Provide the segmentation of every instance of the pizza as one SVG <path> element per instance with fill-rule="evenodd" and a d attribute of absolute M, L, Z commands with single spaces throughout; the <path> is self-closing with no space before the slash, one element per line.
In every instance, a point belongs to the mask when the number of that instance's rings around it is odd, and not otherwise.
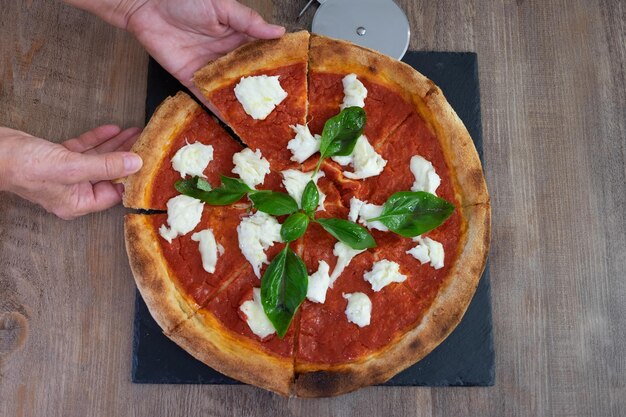
<path fill-rule="evenodd" d="M 251 42 L 198 70 L 193 81 L 232 134 L 184 92 L 165 100 L 153 116 L 133 149 L 145 159 L 140 172 L 125 178 L 124 206 L 144 210 L 125 216 L 126 246 L 133 275 L 150 312 L 167 336 L 196 358 L 230 377 L 285 395 L 305 397 L 333 396 L 385 381 L 427 355 L 451 333 L 465 313 L 484 268 L 490 240 L 490 201 L 479 159 L 468 132 L 436 85 L 407 65 L 361 46 L 299 31 L 276 40 Z M 446 219 L 419 235 L 404 235 L 384 216 L 395 196 L 444 201 L 452 208 Z M 297 276 L 298 265 L 302 265 L 304 289 L 288 283 L 277 291 L 282 298 L 298 291 L 302 294 L 283 323 L 270 313 L 265 283 L 281 260 L 292 264 L 281 277 Z M 329 123 L 347 114 L 364 116 L 365 123 L 351 138 L 351 151 L 328 156 Z M 351 222 L 376 242 L 366 247 L 328 229 L 333 222 Z M 288 214 L 269 214 L 254 196 L 280 195 L 298 205 Z M 285 228 L 293 215 L 308 224 L 293 238 L 285 238 Z M 306 183 L 314 182 L 319 198 L 309 201 Z M 181 188 L 181 184 L 197 184 L 193 192 Z"/>

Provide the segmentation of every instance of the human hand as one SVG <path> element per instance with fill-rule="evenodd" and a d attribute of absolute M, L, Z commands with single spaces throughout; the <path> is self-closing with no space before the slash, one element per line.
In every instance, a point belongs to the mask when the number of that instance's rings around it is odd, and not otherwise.
<path fill-rule="evenodd" d="M 138 137 L 140 129 L 132 128 L 122 131 L 119 127 L 112 125 L 104 125 L 84 133 L 77 137 L 58 144 L 34 137 L 22 132 L 6 128 L 0 128 L 0 190 L 9 191 L 40 205 L 48 211 L 63 219 L 68 220 L 89 213 L 103 210 L 120 203 L 124 187 L 120 184 L 113 184 L 111 180 L 129 175 L 139 170 L 142 164 L 140 157 L 134 153 L 128 152 Z"/>
<path fill-rule="evenodd" d="M 253 38 L 266 39 L 278 38 L 284 34 L 284 27 L 269 24 L 255 11 L 233 0 L 148 0 L 140 7 L 128 14 L 127 28 L 162 66 L 192 91 L 202 100 L 203 96 L 193 86 L 192 79 L 193 73 L 209 62 L 227 53 Z"/>

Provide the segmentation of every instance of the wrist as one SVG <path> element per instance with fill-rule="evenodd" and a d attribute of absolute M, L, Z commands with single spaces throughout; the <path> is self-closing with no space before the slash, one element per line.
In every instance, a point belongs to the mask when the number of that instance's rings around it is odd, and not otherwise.
<path fill-rule="evenodd" d="M 116 27 L 126 30 L 128 25 L 129 20 L 133 13 L 150 0 L 62 0 L 66 3 L 89 12 L 97 16 L 108 23 Z"/>

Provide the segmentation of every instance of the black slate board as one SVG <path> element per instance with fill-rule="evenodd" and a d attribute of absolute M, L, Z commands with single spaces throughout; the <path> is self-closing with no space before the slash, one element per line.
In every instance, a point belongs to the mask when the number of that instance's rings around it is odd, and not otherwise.
<path fill-rule="evenodd" d="M 494 357 L 490 293 L 489 270 L 487 266 L 473 299 L 463 320 L 451 335 L 426 358 L 392 378 L 383 385 L 400 386 L 455 386 L 464 385 L 489 386 L 494 384 Z M 132 381 L 136 383 L 166 383 L 241 384 L 217 372 L 196 360 L 166 337 L 151 316 L 141 297 L 137 291 L 135 313 L 132 370 Z M 448 100 L 468 129 L 482 158 L 482 134 L 478 77 L 477 56 L 473 53 L 415 52 L 409 51 L 402 60 L 434 81 L 443 91 Z M 166 97 L 185 89 L 151 58 L 149 65 L 146 107 L 146 122 L 157 107 Z"/>

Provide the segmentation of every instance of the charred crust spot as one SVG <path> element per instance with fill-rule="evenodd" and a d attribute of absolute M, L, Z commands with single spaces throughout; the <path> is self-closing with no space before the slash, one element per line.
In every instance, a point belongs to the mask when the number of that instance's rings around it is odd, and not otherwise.
<path fill-rule="evenodd" d="M 317 371 L 297 375 L 296 380 L 296 384 L 301 387 L 302 392 L 298 393 L 304 396 L 314 396 L 316 397 L 337 395 L 338 393 L 342 392 L 342 380 L 345 380 L 345 375 L 337 372 Z"/>
<path fill-rule="evenodd" d="M 369 72 L 373 74 L 376 74 L 378 72 L 378 68 L 376 66 L 370 65 L 368 67 Z"/>
<path fill-rule="evenodd" d="M 423 349 L 423 345 L 420 339 L 419 338 L 415 338 L 409 345 L 409 349 L 413 352 L 417 352 Z"/>

